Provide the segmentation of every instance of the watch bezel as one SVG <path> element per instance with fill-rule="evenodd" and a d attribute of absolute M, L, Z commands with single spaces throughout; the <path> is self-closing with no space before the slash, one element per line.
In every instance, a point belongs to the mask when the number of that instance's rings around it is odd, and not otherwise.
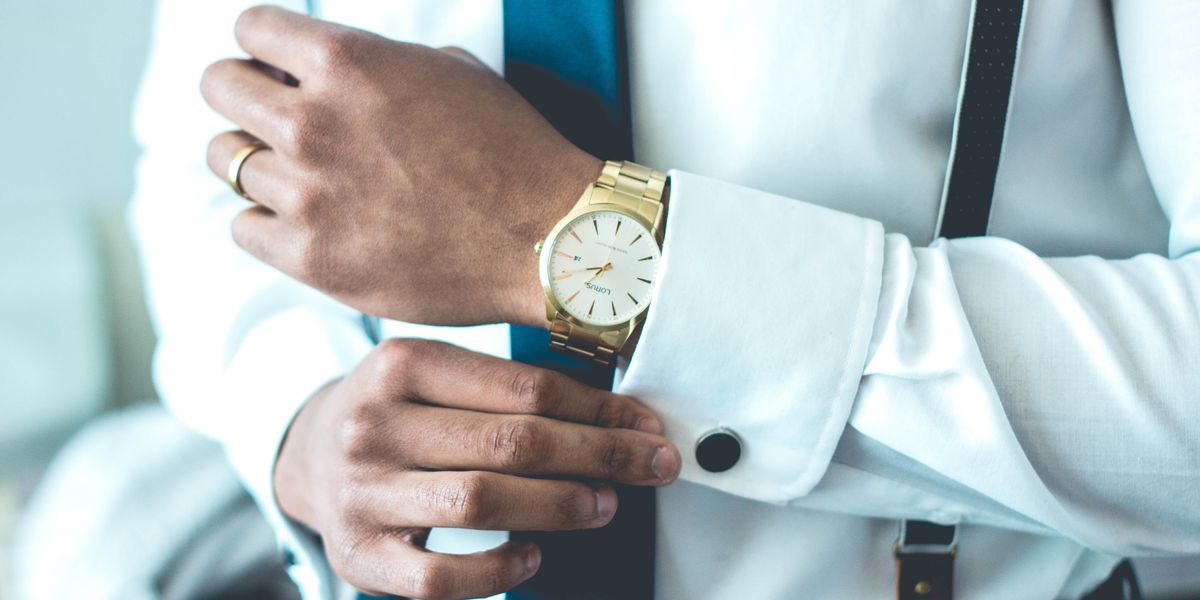
<path fill-rule="evenodd" d="M 650 232 L 661 256 L 662 242 L 660 234 L 649 220 L 636 212 L 615 203 L 600 203 L 578 207 L 571 211 L 559 221 L 544 239 L 539 257 L 539 277 L 543 288 L 547 311 L 547 321 L 553 321 L 557 316 L 579 327 L 598 332 L 607 332 L 633 328 L 649 309 L 651 303 L 647 302 L 634 316 L 627 320 L 610 325 L 599 325 L 585 322 L 577 318 L 561 305 L 553 293 L 549 275 L 549 264 L 555 242 L 569 223 L 588 214 L 603 212 L 614 212 L 637 222 Z"/>

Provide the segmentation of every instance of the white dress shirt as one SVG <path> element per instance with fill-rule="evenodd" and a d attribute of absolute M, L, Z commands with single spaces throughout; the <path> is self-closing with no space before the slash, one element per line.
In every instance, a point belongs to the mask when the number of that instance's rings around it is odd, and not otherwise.
<path fill-rule="evenodd" d="M 1200 3 L 1186 1 L 1028 2 L 988 238 L 935 240 L 963 70 L 970 2 L 629 0 L 626 4 L 635 149 L 638 161 L 672 172 L 672 196 L 657 286 L 640 343 L 618 386 L 658 410 L 685 460 L 680 482 L 659 491 L 656 572 L 659 599 L 738 598 L 886 598 L 893 594 L 895 518 L 961 523 L 955 584 L 963 598 L 1075 598 L 1102 580 L 1120 555 L 1200 553 L 1200 194 Z M 195 89 L 202 68 L 220 57 L 240 54 L 231 35 L 233 20 L 253 0 L 161 1 L 154 50 L 138 106 L 137 133 L 145 148 L 132 220 L 143 250 L 152 308 L 161 338 L 155 373 L 164 399 L 184 421 L 219 440 L 297 562 L 291 571 L 308 598 L 329 598 L 340 589 L 314 538 L 282 515 L 270 490 L 275 453 L 294 413 L 316 388 L 352 368 L 370 348 L 355 312 L 254 261 L 230 242 L 229 219 L 246 205 L 204 166 L 207 140 L 230 125 L 207 110 Z M 500 0 L 323 0 L 323 17 L 408 41 L 466 47 L 499 72 L 504 58 Z M 444 329 L 388 321 L 384 335 L 437 338 L 507 357 L 507 325 Z M 722 474 L 699 469 L 691 452 L 700 434 L 716 427 L 732 429 L 744 442 L 741 462 Z M 434 548 L 468 551 L 500 542 L 505 535 L 444 529 L 431 538 Z"/>

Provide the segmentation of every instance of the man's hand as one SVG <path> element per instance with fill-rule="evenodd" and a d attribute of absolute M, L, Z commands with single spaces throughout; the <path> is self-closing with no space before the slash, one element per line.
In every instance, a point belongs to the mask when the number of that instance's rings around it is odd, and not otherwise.
<path fill-rule="evenodd" d="M 329 560 L 340 576 L 364 592 L 433 599 L 488 596 L 508 590 L 535 574 L 541 561 L 540 549 L 531 544 L 510 543 L 473 555 L 451 555 L 428 552 L 422 547 L 431 526 L 493 530 L 565 530 L 598 528 L 608 523 L 618 507 L 615 491 L 601 481 L 658 486 L 675 480 L 681 463 L 678 451 L 661 434 L 661 423 L 650 410 L 629 397 L 591 388 L 554 372 L 482 355 L 436 341 L 386 340 L 349 375 L 323 388 L 311 398 L 292 424 L 276 466 L 275 491 L 283 511 L 321 534 Z"/>
<path fill-rule="evenodd" d="M 257 205 L 239 214 L 232 227 L 235 241 L 258 258 L 353 307 L 376 316 L 434 324 L 505 322 L 544 325 L 543 297 L 532 247 L 569 209 L 600 171 L 601 162 L 568 142 L 502 79 L 462 50 L 441 50 L 398 42 L 272 7 L 256 7 L 243 13 L 234 29 L 239 43 L 255 60 L 228 59 L 215 63 L 203 74 L 202 91 L 208 104 L 246 131 L 221 134 L 209 146 L 209 163 L 222 178 L 235 152 L 255 137 L 271 146 L 247 159 L 240 181 Z"/>

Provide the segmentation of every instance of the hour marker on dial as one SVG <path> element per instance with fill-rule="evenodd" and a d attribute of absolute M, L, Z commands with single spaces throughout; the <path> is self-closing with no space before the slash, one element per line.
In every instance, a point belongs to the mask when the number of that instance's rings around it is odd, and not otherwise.
<path fill-rule="evenodd" d="M 607 210 L 598 210 L 580 215 L 565 224 L 544 255 L 545 259 L 541 265 L 556 307 L 564 314 L 587 326 L 612 327 L 627 322 L 643 313 L 651 302 L 651 292 L 656 283 L 656 269 L 660 256 L 654 234 L 637 218 Z"/>

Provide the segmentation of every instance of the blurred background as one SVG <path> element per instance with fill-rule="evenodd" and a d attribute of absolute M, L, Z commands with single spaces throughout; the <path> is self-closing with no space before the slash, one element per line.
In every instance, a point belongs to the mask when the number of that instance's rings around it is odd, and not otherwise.
<path fill-rule="evenodd" d="M 158 410 L 149 373 L 154 336 L 145 311 L 138 263 L 125 223 L 125 208 L 133 190 L 137 148 L 130 133 L 133 103 L 146 58 L 154 5 L 152 0 L 101 2 L 82 0 L 0 1 L 0 183 L 0 559 L 0 598 L 12 597 L 14 543 L 22 517 L 54 456 L 74 433 L 105 415 Z M 1188 589 L 1200 589 L 1200 573 L 1195 573 L 1195 561 L 1159 561 L 1140 564 L 1143 582 L 1151 598 L 1197 598 L 1178 583 L 1189 580 Z M 191 444 L 188 451 L 212 458 L 220 453 L 200 441 L 181 443 L 175 433 L 146 442 L 150 452 Z M 79 448 L 94 461 L 119 461 L 119 455 L 107 456 L 103 441 Z M 67 475 L 68 480 L 78 480 L 76 503 L 87 502 L 93 480 Z M 269 534 L 259 530 L 259 552 L 272 552 Z M 213 474 L 214 486 L 235 486 L 229 474 Z M 262 524 L 248 521 L 229 524 L 241 534 Z M 163 424 L 141 422 L 139 431 L 163 431 Z M 72 539 L 55 539 L 48 542 L 70 547 Z M 144 537 L 135 540 L 144 550 L 149 542 Z M 199 568 L 199 578 L 213 572 Z M 52 579 L 55 565 L 46 566 Z M 105 501 L 118 502 L 110 492 Z M 161 487 L 163 478 L 150 480 Z"/>
<path fill-rule="evenodd" d="M 0 6 L 0 229 L 0 591 L 11 578 L 11 545 L 19 512 L 55 451 L 71 434 L 100 413 L 154 399 L 149 366 L 154 339 L 145 311 L 136 258 L 125 226 L 125 207 L 132 192 L 137 149 L 131 135 L 132 104 L 146 58 L 154 1 L 97 2 L 85 0 L 1 1 Z"/>

